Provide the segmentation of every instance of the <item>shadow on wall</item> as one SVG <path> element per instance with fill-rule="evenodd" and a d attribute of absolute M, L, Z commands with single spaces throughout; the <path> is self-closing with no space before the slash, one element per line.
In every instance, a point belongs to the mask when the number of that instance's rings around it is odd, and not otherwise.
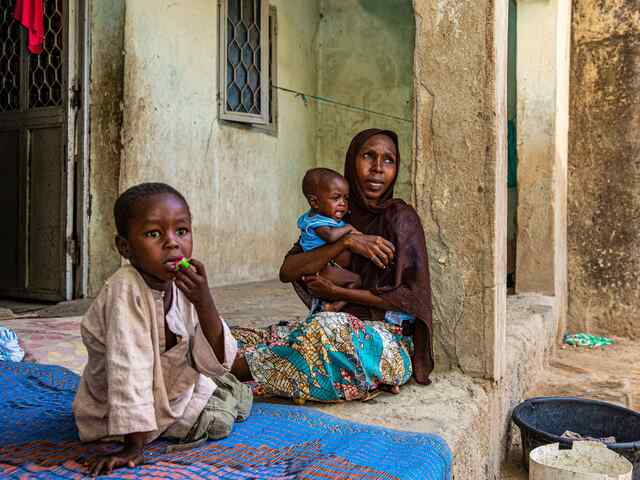
<path fill-rule="evenodd" d="M 403 163 L 396 193 L 406 200 L 410 199 L 412 186 L 413 100 L 413 62 L 415 39 L 415 20 L 411 0 L 360 0 L 356 2 L 345 2 L 341 0 L 322 0 L 321 5 L 321 17 L 318 41 L 319 61 L 318 95 L 348 104 L 386 114 L 378 115 L 348 110 L 328 104 L 320 104 L 318 110 L 318 131 L 317 164 L 342 171 L 345 152 L 350 140 L 358 131 L 371 127 L 388 128 L 398 133 Z"/>

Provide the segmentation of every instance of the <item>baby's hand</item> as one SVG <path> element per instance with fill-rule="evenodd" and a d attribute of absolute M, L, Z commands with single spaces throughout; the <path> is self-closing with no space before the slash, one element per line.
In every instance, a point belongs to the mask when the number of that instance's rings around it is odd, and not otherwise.
<path fill-rule="evenodd" d="M 207 308 L 213 305 L 213 298 L 209 289 L 206 271 L 204 265 L 199 261 L 192 258 L 189 260 L 192 267 L 187 269 L 181 268 L 176 272 L 175 281 L 176 286 L 179 288 L 197 309 L 203 308 Z"/>

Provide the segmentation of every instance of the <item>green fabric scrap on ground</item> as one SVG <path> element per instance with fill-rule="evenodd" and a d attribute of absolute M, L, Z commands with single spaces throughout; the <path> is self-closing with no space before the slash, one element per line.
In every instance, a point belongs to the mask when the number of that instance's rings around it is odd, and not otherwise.
<path fill-rule="evenodd" d="M 614 341 L 610 338 L 583 333 L 578 333 L 574 334 L 566 334 L 564 337 L 564 343 L 572 346 L 589 347 L 593 348 L 598 347 L 603 347 L 608 346 L 614 344 Z"/>

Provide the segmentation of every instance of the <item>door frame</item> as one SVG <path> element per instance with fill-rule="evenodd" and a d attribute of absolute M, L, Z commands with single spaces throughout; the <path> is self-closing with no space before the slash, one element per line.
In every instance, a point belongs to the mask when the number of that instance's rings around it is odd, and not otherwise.
<path fill-rule="evenodd" d="M 89 219 L 91 212 L 89 185 L 90 121 L 90 94 L 91 54 L 91 0 L 76 0 L 77 16 L 76 34 L 77 44 L 77 50 L 76 74 L 80 105 L 76 112 L 75 145 L 76 146 L 74 184 L 75 197 L 73 207 L 75 221 L 73 236 L 75 240 L 74 245 L 75 266 L 73 286 L 73 298 L 83 298 L 87 296 L 88 288 L 89 256 L 88 233 Z"/>

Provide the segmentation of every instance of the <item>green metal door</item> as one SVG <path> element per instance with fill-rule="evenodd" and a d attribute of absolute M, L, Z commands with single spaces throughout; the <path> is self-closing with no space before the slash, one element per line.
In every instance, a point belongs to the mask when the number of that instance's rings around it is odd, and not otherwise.
<path fill-rule="evenodd" d="M 71 0 L 44 0 L 45 18 L 45 35 L 43 52 L 37 55 L 30 54 L 27 48 L 27 31 L 13 17 L 15 0 L 0 0 L 0 204 L 4 213 L 0 229 L 0 251 L 3 255 L 3 266 L 0 270 L 0 295 L 41 300 L 58 300 L 69 299 L 72 293 L 73 251 L 73 195 L 74 127 L 71 89 L 74 79 L 70 72 L 75 72 L 75 21 L 69 23 L 69 18 L 75 18 L 75 3 Z"/>

